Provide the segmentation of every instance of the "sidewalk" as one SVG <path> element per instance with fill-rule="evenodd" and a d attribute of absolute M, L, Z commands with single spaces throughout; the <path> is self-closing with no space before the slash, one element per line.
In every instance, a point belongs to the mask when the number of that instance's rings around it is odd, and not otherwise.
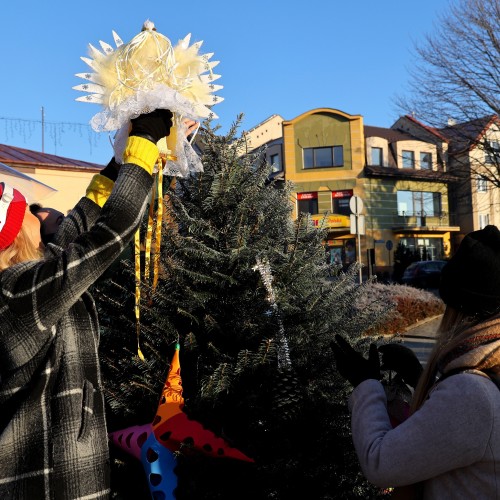
<path fill-rule="evenodd" d="M 427 318 L 409 327 L 403 332 L 401 334 L 401 338 L 418 338 L 434 340 L 436 336 L 439 325 L 443 315 L 439 315 L 429 318 Z"/>

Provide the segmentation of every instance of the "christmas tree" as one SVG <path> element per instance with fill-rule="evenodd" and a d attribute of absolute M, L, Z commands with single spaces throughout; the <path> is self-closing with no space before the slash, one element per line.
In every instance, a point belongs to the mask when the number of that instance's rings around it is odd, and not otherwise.
<path fill-rule="evenodd" d="M 220 136 L 207 124 L 202 136 L 204 172 L 185 179 L 164 179 L 166 210 L 162 233 L 158 283 L 154 290 L 149 279 L 142 279 L 139 345 L 146 359 L 137 357 L 136 321 L 134 315 L 134 264 L 123 262 L 120 270 L 96 284 L 96 293 L 101 322 L 101 356 L 108 408 L 108 429 L 112 431 L 153 421 L 175 346 L 179 342 L 185 411 L 189 417 L 253 459 L 254 463 L 207 456 L 196 451 L 187 439 L 177 456 L 175 472 L 178 482 L 175 492 L 177 499 L 295 499 L 298 491 L 306 492 L 309 499 L 375 498 L 379 492 L 362 478 L 351 440 L 347 399 L 350 388 L 336 371 L 330 345 L 335 334 L 340 333 L 364 350 L 369 342 L 360 335 L 382 319 L 390 307 L 366 296 L 364 286 L 357 283 L 358 268 L 354 265 L 345 272 L 334 266 L 332 278 L 324 257 L 324 231 L 313 226 L 305 214 L 293 221 L 290 184 L 270 179 L 271 167 L 262 161 L 262 154 L 240 155 L 244 144 L 236 136 L 238 120 L 226 136 Z M 113 498 L 149 498 L 148 485 L 139 462 L 113 448 Z"/>

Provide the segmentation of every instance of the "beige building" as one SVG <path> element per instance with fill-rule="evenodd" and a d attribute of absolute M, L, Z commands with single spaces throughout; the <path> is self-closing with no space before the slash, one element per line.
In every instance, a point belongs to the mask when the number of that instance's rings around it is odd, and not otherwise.
<path fill-rule="evenodd" d="M 410 117 L 404 117 L 400 119 L 399 124 L 409 130 L 418 137 L 428 137 L 432 135 L 440 142 L 447 145 L 440 153 L 446 160 L 448 167 L 448 172 L 453 175 L 455 181 L 450 184 L 450 209 L 454 224 L 460 228 L 452 242 L 453 249 L 457 248 L 462 238 L 469 232 L 484 228 L 488 224 L 500 225 L 500 191 L 496 185 L 500 181 L 498 168 L 500 164 L 500 122 L 497 116 L 493 115 L 463 123 L 449 122 L 448 126 L 440 129 L 433 129 Z"/>
<path fill-rule="evenodd" d="M 85 195 L 85 191 L 93 175 L 99 172 L 104 166 L 96 164 L 33 151 L 17 147 L 0 144 L 0 162 L 5 164 L 44 183 L 58 191 L 45 200 L 28 200 L 32 202 L 40 202 L 43 206 L 52 207 L 64 213 L 73 208 L 80 198 Z"/>

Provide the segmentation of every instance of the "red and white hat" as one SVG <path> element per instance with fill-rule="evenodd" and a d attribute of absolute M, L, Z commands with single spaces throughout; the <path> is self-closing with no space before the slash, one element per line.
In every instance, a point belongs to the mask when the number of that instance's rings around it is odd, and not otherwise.
<path fill-rule="evenodd" d="M 0 186 L 0 251 L 11 245 L 20 231 L 26 211 L 27 201 L 21 192 L 5 183 L 1 181 Z"/>

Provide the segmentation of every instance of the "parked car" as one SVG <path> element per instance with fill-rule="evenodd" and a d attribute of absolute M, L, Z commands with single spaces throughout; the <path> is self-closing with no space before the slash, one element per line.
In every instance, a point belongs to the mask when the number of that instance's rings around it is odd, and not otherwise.
<path fill-rule="evenodd" d="M 421 261 L 415 262 L 409 265 L 404 272 L 402 278 L 402 283 L 419 288 L 425 289 L 432 288 L 438 288 L 442 268 L 446 263 L 446 261 L 440 260 L 432 260 L 430 261 Z"/>

